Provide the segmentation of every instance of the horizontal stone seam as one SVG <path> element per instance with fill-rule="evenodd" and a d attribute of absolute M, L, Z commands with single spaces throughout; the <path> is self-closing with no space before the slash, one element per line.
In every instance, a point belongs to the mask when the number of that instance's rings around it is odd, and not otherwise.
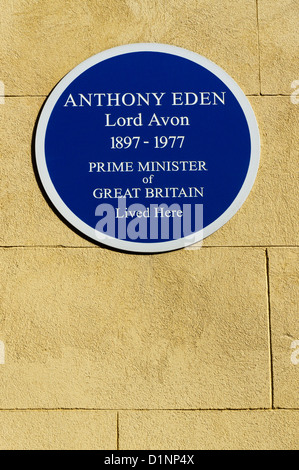
<path fill-rule="evenodd" d="M 282 94 L 276 93 L 277 94 L 263 93 L 259 93 L 257 94 L 246 94 L 247 97 L 253 97 L 257 96 L 264 97 L 290 97 L 293 95 L 291 94 L 286 94 L 280 93 Z"/>
<path fill-rule="evenodd" d="M 22 98 L 31 97 L 36 98 L 34 97 L 41 98 L 46 98 L 50 95 L 39 95 L 35 94 L 29 95 L 17 95 L 2 94 L 0 97 L 11 98 Z"/>

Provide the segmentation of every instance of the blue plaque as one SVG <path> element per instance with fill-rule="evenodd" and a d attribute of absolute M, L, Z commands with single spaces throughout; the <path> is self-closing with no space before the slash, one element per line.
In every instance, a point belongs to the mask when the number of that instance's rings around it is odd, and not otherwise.
<path fill-rule="evenodd" d="M 238 211 L 250 192 L 258 170 L 260 149 L 259 131 L 253 111 L 244 93 L 228 74 L 204 57 L 184 49 L 168 45 L 146 43 L 121 46 L 99 53 L 80 64 L 62 79 L 50 95 L 41 113 L 36 134 L 36 157 L 38 172 L 43 186 L 49 198 L 61 215 L 74 227 L 92 240 L 119 249 L 134 252 L 163 252 L 185 247 L 201 240 L 220 228 Z"/>

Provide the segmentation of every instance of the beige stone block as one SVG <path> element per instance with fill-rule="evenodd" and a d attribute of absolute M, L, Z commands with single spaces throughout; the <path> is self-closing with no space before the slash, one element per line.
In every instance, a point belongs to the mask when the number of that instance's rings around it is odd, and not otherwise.
<path fill-rule="evenodd" d="M 251 411 L 194 411 L 186 412 L 180 411 L 120 412 L 120 449 L 124 450 L 128 449 L 165 450 L 255 450 L 298 450 L 298 435 L 299 411 Z"/>
<path fill-rule="evenodd" d="M 299 248 L 279 248 L 269 250 L 270 293 L 271 305 L 271 316 L 273 359 L 274 381 L 274 406 L 280 408 L 299 408 L 299 324 L 298 320 L 299 304 Z"/>
<path fill-rule="evenodd" d="M 298 69 L 298 52 L 299 42 L 298 33 L 299 11 L 299 4 L 298 0 L 286 0 L 282 1 L 272 0 L 258 0 L 259 22 L 260 51 L 261 59 L 261 89 L 263 94 L 285 94 L 289 95 L 294 91 L 291 87 L 292 81 L 299 80 Z"/>
<path fill-rule="evenodd" d="M 261 249 L 229 249 L 225 248 L 179 251 L 161 255 L 142 255 L 136 256 L 94 248 L 55 249 L 51 248 L 1 248 L 0 340 L 5 344 L 6 363 L 0 366 L 1 393 L 0 408 L 99 408 L 103 409 L 224 408 L 263 408 L 270 406 L 269 353 L 265 252 Z"/>
<path fill-rule="evenodd" d="M 6 93 L 10 95 L 31 94 L 47 95 L 61 78 L 82 61 L 99 52 L 122 44 L 145 42 L 154 42 L 170 44 L 186 48 L 205 56 L 222 67 L 236 80 L 246 93 L 257 93 L 259 88 L 257 22 L 255 0 L 201 0 L 108 0 L 71 0 L 62 3 L 61 0 L 14 0 L 1 7 L 1 21 L 0 26 L 1 48 L 0 56 L 1 70 L 0 79 L 6 84 Z"/>
<path fill-rule="evenodd" d="M 227 224 L 203 241 L 204 246 L 213 246 L 224 245 L 231 246 L 254 245 L 266 246 L 273 245 L 298 245 L 299 241 L 298 232 L 299 207 L 298 200 L 298 162 L 299 156 L 297 132 L 299 124 L 299 117 L 298 108 L 290 102 L 289 97 L 249 97 L 254 110 L 260 130 L 261 140 L 261 156 L 259 170 L 253 188 L 243 206 Z"/>
<path fill-rule="evenodd" d="M 66 411 L 42 411 L 38 410 L 34 411 L 16 411 L 0 411 L 0 450 L 105 450 L 116 449 L 116 413 L 107 411 L 78 411 L 74 410 Z"/>
<path fill-rule="evenodd" d="M 35 174 L 33 162 L 34 156 L 34 137 L 33 133 L 36 120 L 43 103 L 43 98 L 5 98 L 5 104 L 0 106 L 0 126 L 2 130 L 0 137 L 0 171 L 1 175 L 0 196 L 0 244 L 5 246 L 26 245 L 65 245 L 87 246 L 91 244 L 82 237 L 78 235 L 63 222 L 54 212 L 43 195 L 38 183 L 38 179 Z"/>
<path fill-rule="evenodd" d="M 296 137 L 299 120 L 296 106 L 291 104 L 288 97 L 250 97 L 260 127 L 262 146 L 261 161 L 258 175 L 252 190 L 244 204 L 234 217 L 214 234 L 204 240 L 204 246 L 212 246 L 297 245 L 299 241 L 298 236 L 297 223 L 299 216 L 299 209 L 297 193 L 298 168 L 297 164 L 299 156 Z M 0 198 L 0 244 L 7 246 L 50 245 L 77 246 L 96 246 L 76 233 L 52 210 L 39 188 L 32 164 L 32 137 L 35 121 L 43 102 L 42 98 L 7 98 L 4 105 L 0 107 L 0 126 L 5 130 L 0 137 L 0 167 L 1 175 Z"/>

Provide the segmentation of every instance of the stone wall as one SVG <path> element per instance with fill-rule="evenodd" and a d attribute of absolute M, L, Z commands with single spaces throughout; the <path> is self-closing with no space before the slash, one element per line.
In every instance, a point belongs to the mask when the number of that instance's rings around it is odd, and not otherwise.
<path fill-rule="evenodd" d="M 299 400 L 298 243 L 298 113 L 299 107 L 298 36 L 299 0 L 7 0 L 1 4 L 0 25 L 0 129 L 0 222 L 0 254 L 1 272 L 0 295 L 0 449 L 298 449 Z M 51 90 L 64 75 L 86 58 L 111 47 L 136 42 L 155 42 L 176 45 L 196 52 L 215 62 L 231 75 L 247 95 L 256 114 L 262 139 L 261 164 L 254 187 L 241 209 L 225 226 L 203 241 L 203 246 L 157 255 L 135 255 L 122 253 L 94 245 L 73 231 L 52 210 L 38 185 L 33 164 L 33 134 L 40 109 Z"/>

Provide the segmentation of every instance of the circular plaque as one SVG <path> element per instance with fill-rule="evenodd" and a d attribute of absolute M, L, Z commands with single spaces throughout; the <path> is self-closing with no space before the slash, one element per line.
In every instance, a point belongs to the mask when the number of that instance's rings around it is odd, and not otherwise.
<path fill-rule="evenodd" d="M 134 252 L 160 252 L 174 250 L 198 242 L 220 228 L 238 211 L 250 192 L 258 170 L 260 149 L 259 131 L 253 111 L 244 93 L 229 75 L 208 59 L 187 50 L 168 45 L 146 43 L 121 46 L 99 53 L 80 64 L 63 78 L 49 96 L 41 113 L 36 134 L 36 161 L 41 182 L 50 200 L 62 216 L 80 232 L 95 241 L 119 249 Z"/>

